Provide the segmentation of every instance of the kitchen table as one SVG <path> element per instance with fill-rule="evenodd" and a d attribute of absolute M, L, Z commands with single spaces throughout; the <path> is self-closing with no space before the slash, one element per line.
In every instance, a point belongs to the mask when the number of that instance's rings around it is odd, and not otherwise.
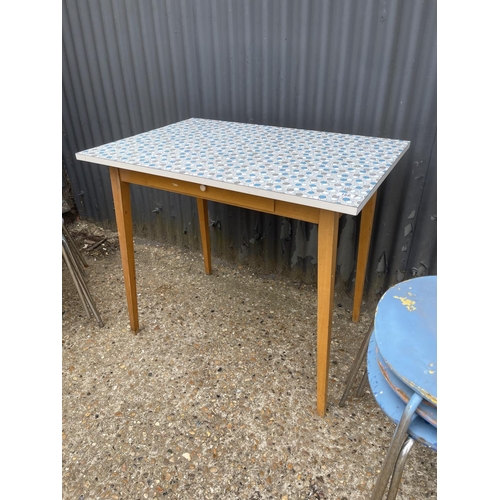
<path fill-rule="evenodd" d="M 176 123 L 76 153 L 77 160 L 109 166 L 131 329 L 136 333 L 139 328 L 130 190 L 130 185 L 135 184 L 196 197 L 205 270 L 211 274 L 210 240 L 207 201 L 213 201 L 317 224 L 318 249 L 317 270 L 317 412 L 324 417 L 326 409 L 339 218 L 342 214 L 361 215 L 353 310 L 353 320 L 358 322 L 368 257 L 377 190 L 410 146 L 409 141 L 197 118 L 191 118 Z"/>

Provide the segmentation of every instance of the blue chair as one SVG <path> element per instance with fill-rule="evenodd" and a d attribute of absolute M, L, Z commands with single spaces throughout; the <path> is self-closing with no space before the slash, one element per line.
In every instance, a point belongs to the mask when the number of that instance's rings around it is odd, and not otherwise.
<path fill-rule="evenodd" d="M 407 280 L 390 288 L 379 301 L 374 320 L 359 350 L 347 381 L 346 388 L 339 405 L 343 407 L 364 358 L 367 368 L 360 386 L 362 388 L 366 379 L 377 403 L 384 412 L 397 426 L 376 483 L 372 492 L 372 500 L 377 500 L 383 497 L 390 479 L 390 484 L 387 499 L 395 499 L 406 460 L 415 440 L 437 452 L 437 279 L 435 275 Z"/>

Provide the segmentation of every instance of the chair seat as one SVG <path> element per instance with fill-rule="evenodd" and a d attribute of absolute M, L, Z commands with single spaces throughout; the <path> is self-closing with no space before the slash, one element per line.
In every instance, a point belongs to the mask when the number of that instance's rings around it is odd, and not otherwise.
<path fill-rule="evenodd" d="M 406 405 L 402 399 L 398 397 L 380 371 L 376 353 L 377 347 L 376 339 L 373 333 L 368 346 L 367 359 L 367 363 L 368 379 L 372 393 L 375 398 L 377 403 L 384 412 L 395 424 L 399 424 Z M 415 415 L 408 429 L 408 433 L 412 438 L 437 452 L 437 428 L 430 424 L 419 415 Z"/>
<path fill-rule="evenodd" d="M 392 389 L 401 399 L 405 404 L 407 404 L 415 392 L 393 373 L 381 355 L 379 349 L 376 347 L 376 357 L 379 368 L 383 376 Z M 436 406 L 424 399 L 416 411 L 419 415 L 432 425 L 437 428 L 437 406 Z"/>
<path fill-rule="evenodd" d="M 392 373 L 396 375 L 403 383 L 431 403 L 437 407 L 437 312 L 436 308 L 437 298 L 437 276 L 427 276 L 408 280 L 390 288 L 379 301 L 375 315 L 374 333 L 380 354 Z"/>

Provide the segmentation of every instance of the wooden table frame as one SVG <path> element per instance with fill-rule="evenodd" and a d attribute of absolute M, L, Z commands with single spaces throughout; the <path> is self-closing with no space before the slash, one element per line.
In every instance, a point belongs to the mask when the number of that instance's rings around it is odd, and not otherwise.
<path fill-rule="evenodd" d="M 212 201 L 318 224 L 318 255 L 317 282 L 318 294 L 317 317 L 317 412 L 321 417 L 326 413 L 330 352 L 332 319 L 339 222 L 340 213 L 328 210 L 237 192 L 193 182 L 189 182 L 152 174 L 114 167 L 109 167 L 116 218 L 131 329 L 136 333 L 139 329 L 139 322 L 133 240 L 133 232 L 130 193 L 130 183 L 196 197 L 205 269 L 206 274 L 211 274 L 211 259 L 207 201 Z M 361 224 L 358 249 L 353 314 L 353 322 L 359 320 L 376 200 L 376 191 L 367 202 L 361 213 Z"/>

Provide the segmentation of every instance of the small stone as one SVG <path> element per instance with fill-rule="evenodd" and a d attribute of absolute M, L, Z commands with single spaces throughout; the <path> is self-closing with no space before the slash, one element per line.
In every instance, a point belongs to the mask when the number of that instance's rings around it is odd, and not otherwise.
<path fill-rule="evenodd" d="M 182 455 L 186 460 L 190 461 L 191 460 L 191 456 L 190 453 L 185 453 Z"/>

